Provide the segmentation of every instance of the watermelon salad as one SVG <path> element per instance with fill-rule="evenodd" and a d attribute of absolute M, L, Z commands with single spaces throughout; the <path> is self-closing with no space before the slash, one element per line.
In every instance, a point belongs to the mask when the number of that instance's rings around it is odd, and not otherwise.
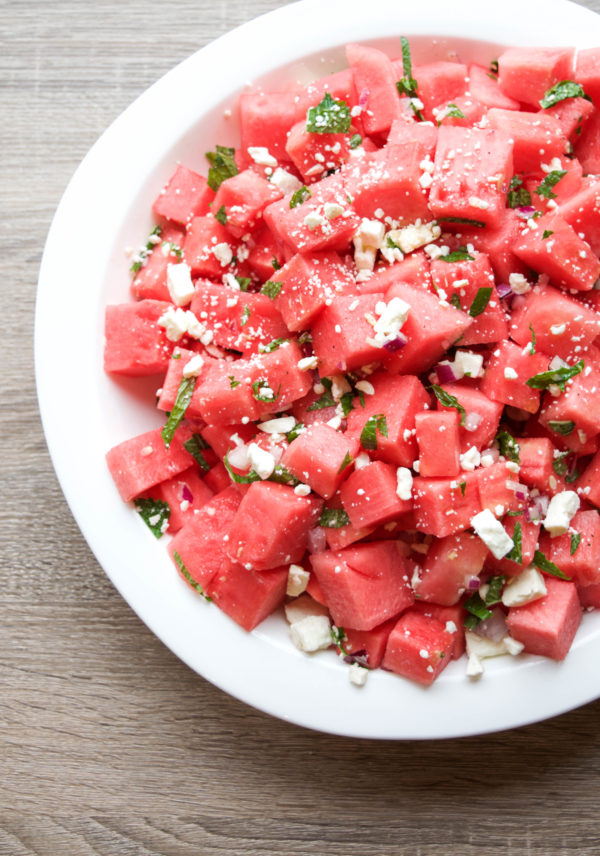
<path fill-rule="evenodd" d="M 105 371 L 113 375 L 157 377 L 157 405 L 165 424 L 112 447 L 106 458 L 121 499 L 133 505 L 156 537 L 164 536 L 174 568 L 190 587 L 248 632 L 283 606 L 294 645 L 308 654 L 332 647 L 349 666 L 350 680 L 360 687 L 378 666 L 426 686 L 463 653 L 469 677 L 481 676 L 486 658 L 524 652 L 564 660 L 585 611 L 600 605 L 600 49 L 509 48 L 484 67 L 454 60 L 412 65 L 409 42 L 401 37 L 396 59 L 371 46 L 347 45 L 347 68 L 305 85 L 287 85 L 279 91 L 247 88 L 239 98 L 239 144 L 209 151 L 204 175 L 180 163 L 152 206 L 155 228 L 132 261 L 131 301 L 106 307 Z"/>

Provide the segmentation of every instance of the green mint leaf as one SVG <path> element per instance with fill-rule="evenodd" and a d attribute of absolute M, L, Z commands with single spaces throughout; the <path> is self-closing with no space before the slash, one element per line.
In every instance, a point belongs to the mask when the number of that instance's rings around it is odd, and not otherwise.
<path fill-rule="evenodd" d="M 208 174 L 207 181 L 212 190 L 216 191 L 224 180 L 238 174 L 238 168 L 235 159 L 235 150 L 230 147 L 225 147 L 217 145 L 215 152 L 207 152 L 206 157 L 211 165 Z"/>
<path fill-rule="evenodd" d="M 354 133 L 350 139 L 349 144 L 349 148 L 352 150 L 360 146 L 362 142 L 362 138 L 360 134 Z"/>
<path fill-rule="evenodd" d="M 469 218 L 457 217 L 439 217 L 436 222 L 440 223 L 444 222 L 457 224 L 466 225 L 478 228 L 485 228 L 486 224 L 484 221 Z"/>
<path fill-rule="evenodd" d="M 542 551 L 536 550 L 534 554 L 533 563 L 538 569 L 548 574 L 564 580 L 570 580 L 571 578 L 565 575 L 554 563 L 547 559 Z"/>
<path fill-rule="evenodd" d="M 567 170 L 553 170 L 546 175 L 540 185 L 536 189 L 536 194 L 547 199 L 554 199 L 556 196 L 552 189 L 564 175 L 566 175 Z"/>
<path fill-rule="evenodd" d="M 208 602 L 212 602 L 212 598 L 206 595 L 201 585 L 195 580 L 194 580 L 189 571 L 183 562 L 178 552 L 174 550 L 173 557 L 181 574 L 189 585 Z"/>
<path fill-rule="evenodd" d="M 273 257 L 271 261 L 272 266 L 275 271 L 281 269 L 281 265 L 276 257 Z"/>
<path fill-rule="evenodd" d="M 510 182 L 507 197 L 507 203 L 508 207 L 513 209 L 518 207 L 531 205 L 531 196 L 528 190 L 522 186 L 522 179 L 518 175 L 514 175 Z"/>
<path fill-rule="evenodd" d="M 251 384 L 253 396 L 257 401 L 269 403 L 274 402 L 279 396 L 281 385 L 279 387 L 277 394 L 274 394 L 266 379 L 259 379 Z M 262 390 L 266 390 L 263 394 Z"/>
<path fill-rule="evenodd" d="M 479 593 L 474 593 L 463 605 L 469 614 L 463 624 L 468 629 L 473 629 L 479 622 L 488 618 L 493 614 L 486 606 Z"/>
<path fill-rule="evenodd" d="M 448 393 L 441 387 L 433 384 L 431 388 L 437 399 L 443 407 L 452 408 L 456 409 L 460 415 L 460 425 L 465 426 L 466 412 L 464 408 L 459 402 L 457 398 Z"/>
<path fill-rule="evenodd" d="M 285 338 L 277 338 L 265 345 L 259 343 L 258 349 L 260 353 L 270 353 L 276 351 L 284 342 L 289 341 Z"/>
<path fill-rule="evenodd" d="M 252 469 L 245 475 L 241 475 L 234 472 L 228 460 L 228 453 L 226 453 L 223 459 L 223 463 L 232 481 L 238 484 L 249 484 L 260 480 L 260 476 Z"/>
<path fill-rule="evenodd" d="M 460 118 L 464 119 L 465 115 L 455 103 L 451 102 L 447 106 L 444 114 L 444 118 Z"/>
<path fill-rule="evenodd" d="M 494 76 L 497 76 L 499 72 L 499 66 L 498 61 L 499 60 L 495 59 L 491 61 L 489 69 L 490 69 L 490 74 Z"/>
<path fill-rule="evenodd" d="M 343 627 L 337 627 L 333 624 L 330 628 L 330 632 L 333 644 L 341 650 L 344 655 L 349 656 L 349 654 L 344 645 L 344 643 L 347 639 L 347 636 Z"/>
<path fill-rule="evenodd" d="M 485 310 L 491 297 L 493 291 L 493 287 L 483 287 L 478 289 L 477 293 L 473 301 L 469 310 L 469 315 L 472 317 L 476 317 L 482 314 Z"/>
<path fill-rule="evenodd" d="M 298 479 L 286 469 L 280 465 L 277 465 L 272 473 L 267 480 L 278 483 L 293 486 L 300 484 L 300 480 Z"/>
<path fill-rule="evenodd" d="M 314 402 L 307 408 L 307 412 L 309 412 L 324 409 L 328 407 L 334 407 L 336 404 L 331 392 L 332 386 L 332 381 L 328 378 L 322 378 L 321 383 L 325 388 L 325 392 Z"/>
<path fill-rule="evenodd" d="M 240 381 L 236 380 L 234 376 L 228 376 L 229 378 L 230 384 L 230 388 L 233 389 L 240 385 Z"/>
<path fill-rule="evenodd" d="M 261 289 L 260 293 L 264 294 L 272 300 L 274 300 L 279 294 L 283 286 L 283 281 L 275 281 L 269 280 L 264 283 Z"/>
<path fill-rule="evenodd" d="M 286 435 L 287 442 L 290 443 L 297 437 L 304 432 L 305 427 L 303 423 L 297 422 L 291 430 Z"/>
<path fill-rule="evenodd" d="M 150 498 L 135 498 L 134 503 L 137 512 L 156 538 L 160 538 L 166 529 L 171 513 L 171 509 L 168 503 Z"/>
<path fill-rule="evenodd" d="M 581 540 L 581 533 L 577 532 L 578 533 L 571 533 L 570 540 L 570 555 L 574 555 L 579 547 Z"/>
<path fill-rule="evenodd" d="M 532 338 L 530 346 L 530 354 L 533 355 L 536 353 L 536 336 L 535 331 L 531 323 L 529 323 L 529 329 L 531 333 Z"/>
<path fill-rule="evenodd" d="M 138 252 L 130 268 L 130 271 L 137 274 L 141 268 L 145 265 L 149 255 L 159 241 L 162 230 L 162 226 L 158 225 L 151 231 L 146 243 Z"/>
<path fill-rule="evenodd" d="M 519 450 L 519 445 L 513 436 L 505 430 L 501 430 L 496 437 L 500 453 L 503 456 L 507 459 L 515 463 L 520 464 Z"/>
<path fill-rule="evenodd" d="M 350 524 L 350 520 L 345 510 L 340 508 L 324 508 L 318 520 L 318 525 L 324 528 L 341 528 Z"/>
<path fill-rule="evenodd" d="M 557 458 L 554 459 L 552 464 L 554 472 L 560 477 L 565 476 L 568 471 L 568 464 L 567 459 L 571 453 L 568 451 L 559 454 Z"/>
<path fill-rule="evenodd" d="M 308 187 L 302 186 L 292 194 L 289 205 L 290 209 L 294 208 L 303 203 L 312 196 L 311 192 Z"/>
<path fill-rule="evenodd" d="M 571 434 L 575 427 L 575 423 L 570 420 L 552 420 L 548 422 L 548 426 L 553 432 L 558 434 L 562 436 L 567 436 Z"/>
<path fill-rule="evenodd" d="M 214 216 L 217 221 L 224 226 L 227 224 L 227 215 L 226 210 L 224 205 L 222 205 Z"/>
<path fill-rule="evenodd" d="M 353 396 L 352 392 L 348 392 L 343 394 L 340 400 L 340 405 L 341 405 L 344 417 L 347 417 L 350 412 L 354 409 L 353 402 Z"/>
<path fill-rule="evenodd" d="M 507 579 L 507 575 L 503 575 L 499 576 L 493 576 L 488 581 L 488 589 L 485 596 L 485 605 L 488 606 L 494 605 L 500 602 L 502 589 Z M 516 525 L 520 528 L 520 524 Z"/>
<path fill-rule="evenodd" d="M 342 473 L 345 469 L 353 463 L 353 459 L 349 452 L 347 452 L 342 462 L 338 471 L 338 474 Z"/>
<path fill-rule="evenodd" d="M 537 389 L 546 389 L 552 385 L 557 385 L 564 393 L 566 381 L 574 377 L 582 372 L 585 366 L 584 361 L 580 360 L 572 366 L 566 366 L 540 373 L 533 376 L 525 382 L 530 388 Z"/>
<path fill-rule="evenodd" d="M 210 467 L 203 454 L 203 450 L 207 449 L 208 445 L 200 434 L 193 434 L 188 440 L 183 443 L 184 447 L 194 458 L 200 467 L 204 472 L 208 472 Z"/>
<path fill-rule="evenodd" d="M 543 234 L 542 235 L 542 240 L 544 240 L 550 237 L 550 236 L 555 233 L 551 230 L 544 230 Z"/>
<path fill-rule="evenodd" d="M 169 448 L 176 430 L 183 418 L 191 400 L 197 378 L 193 377 L 181 379 L 173 408 L 170 413 L 167 421 L 161 432 L 162 439 L 166 448 Z"/>
<path fill-rule="evenodd" d="M 459 489 L 460 487 L 461 494 L 464 498 L 467 485 L 467 481 L 462 481 L 458 483 Z"/>
<path fill-rule="evenodd" d="M 170 254 L 174 256 L 179 260 L 181 260 L 183 256 L 183 252 L 182 248 L 177 245 L 173 242 L 164 241 L 162 244 L 163 249 L 167 255 Z"/>
<path fill-rule="evenodd" d="M 522 545 L 522 531 L 521 522 L 516 522 L 512 538 L 513 542 L 513 549 L 507 554 L 505 558 L 518 564 L 523 564 Z"/>
<path fill-rule="evenodd" d="M 242 313 L 240 321 L 240 326 L 242 327 L 246 325 L 251 315 L 251 311 L 248 305 L 245 303 Z"/>
<path fill-rule="evenodd" d="M 384 437 L 388 436 L 387 422 L 384 414 L 375 414 L 368 419 L 363 428 L 360 437 L 360 443 L 363 449 L 368 450 L 377 450 L 377 433 Z"/>
<path fill-rule="evenodd" d="M 307 112 L 307 122 L 306 129 L 308 133 L 346 133 L 350 130 L 351 121 L 350 108 L 344 100 L 336 101 L 327 92 L 321 102 L 315 107 L 309 108 Z"/>
<path fill-rule="evenodd" d="M 452 294 L 449 300 L 449 303 L 457 309 L 460 310 L 462 309 L 461 303 L 458 294 L 454 293 L 455 294 Z"/>
<path fill-rule="evenodd" d="M 235 276 L 236 281 L 237 281 L 242 292 L 247 292 L 251 281 L 250 277 L 245 277 Z"/>
<path fill-rule="evenodd" d="M 540 105 L 543 109 L 547 109 L 564 100 L 569 98 L 580 97 L 586 97 L 584 90 L 581 84 L 568 80 L 564 80 L 557 83 L 545 92 L 544 97 L 539 101 Z"/>
<path fill-rule="evenodd" d="M 437 258 L 442 261 L 450 263 L 450 262 L 473 261 L 474 257 L 469 253 L 466 247 L 460 246 L 458 250 L 452 252 L 446 255 L 440 256 Z"/>

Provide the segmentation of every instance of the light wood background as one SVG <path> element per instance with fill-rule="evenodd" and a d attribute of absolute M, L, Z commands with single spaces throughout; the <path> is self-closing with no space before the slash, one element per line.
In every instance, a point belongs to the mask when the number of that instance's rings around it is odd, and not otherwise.
<path fill-rule="evenodd" d="M 68 179 L 93 141 L 133 98 L 176 63 L 229 28 L 279 5 L 278 0 L 95 0 L 0 0 L 0 155 L 2 332 L 0 558 L 0 855 L 5 856 L 112 856 L 218 854 L 311 854 L 333 856 L 491 856 L 589 856 L 600 853 L 598 790 L 600 769 L 599 702 L 542 724 L 486 737 L 434 743 L 381 743 L 329 737 L 276 721 L 233 700 L 187 669 L 152 635 L 117 594 L 90 553 L 65 504 L 50 463 L 38 417 L 33 374 L 32 325 L 38 264 L 50 220 Z M 600 12 L 600 0 L 586 3 Z"/>

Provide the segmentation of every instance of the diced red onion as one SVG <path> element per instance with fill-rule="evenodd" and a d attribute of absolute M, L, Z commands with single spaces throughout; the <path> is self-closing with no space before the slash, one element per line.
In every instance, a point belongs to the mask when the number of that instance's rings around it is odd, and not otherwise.
<path fill-rule="evenodd" d="M 361 666 L 368 667 L 368 663 L 369 659 L 367 649 L 362 649 L 356 652 L 348 654 L 343 657 L 343 661 L 348 664 L 356 663 Z"/>
<path fill-rule="evenodd" d="M 501 608 L 492 609 L 492 615 L 478 623 L 476 630 L 477 634 L 494 642 L 498 642 L 507 635 L 507 627 L 504 613 Z"/>
<path fill-rule="evenodd" d="M 457 379 L 454 371 L 452 366 L 446 363 L 440 363 L 435 366 L 435 370 L 440 384 L 445 383 L 453 382 Z"/>
<path fill-rule="evenodd" d="M 399 334 L 392 339 L 388 340 L 383 344 L 383 348 L 389 352 L 393 353 L 405 347 L 407 340 L 405 336 L 401 334 Z"/>
<path fill-rule="evenodd" d="M 182 488 L 182 499 L 191 503 L 193 502 L 193 495 L 190 490 L 188 486 L 184 484 Z"/>
<path fill-rule="evenodd" d="M 515 490 L 515 497 L 520 501 L 525 501 L 528 496 L 528 489 L 525 485 L 520 484 L 519 490 Z"/>
<path fill-rule="evenodd" d="M 532 498 L 532 505 L 526 509 L 526 519 L 530 522 L 533 520 L 538 520 L 545 517 L 549 503 L 549 498 L 546 496 L 536 496 Z"/>
<path fill-rule="evenodd" d="M 533 206 L 521 206 L 516 209 L 517 215 L 523 219 L 527 220 L 531 218 L 536 212 L 536 208 Z"/>
<path fill-rule="evenodd" d="M 504 298 L 512 294 L 512 290 L 511 286 L 507 283 L 498 283 L 496 286 L 497 293 L 500 298 Z"/>
<path fill-rule="evenodd" d="M 478 577 L 472 577 L 469 581 L 467 586 L 469 591 L 473 591 L 473 592 L 478 590 L 480 586 L 480 581 Z"/>
<path fill-rule="evenodd" d="M 516 493 L 521 491 L 525 487 L 521 483 L 511 480 L 506 480 L 506 488 Z"/>
<path fill-rule="evenodd" d="M 319 553 L 325 551 L 327 547 L 326 533 L 323 527 L 317 526 L 310 530 L 308 534 L 308 541 L 307 545 L 309 553 Z"/>
<path fill-rule="evenodd" d="M 368 88 L 364 88 L 361 92 L 358 103 L 358 105 L 361 109 L 361 110 L 365 108 L 368 102 L 370 95 L 370 91 Z"/>
<path fill-rule="evenodd" d="M 577 467 L 577 455 L 571 455 L 568 459 L 568 467 L 567 474 L 572 477 Z"/>

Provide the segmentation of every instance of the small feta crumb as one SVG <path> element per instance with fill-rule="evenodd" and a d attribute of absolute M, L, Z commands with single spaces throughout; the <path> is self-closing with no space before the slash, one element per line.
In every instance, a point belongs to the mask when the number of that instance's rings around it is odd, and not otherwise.
<path fill-rule="evenodd" d="M 352 684 L 358 687 L 363 687 L 366 683 L 368 676 L 368 669 L 356 663 L 351 663 L 349 670 L 349 679 Z"/>
<path fill-rule="evenodd" d="M 457 378 L 466 376 L 473 378 L 481 377 L 483 373 L 483 365 L 484 359 L 482 354 L 477 354 L 473 352 L 457 350 L 452 364 L 454 372 Z"/>
<path fill-rule="evenodd" d="M 476 679 L 480 678 L 484 671 L 483 664 L 477 654 L 471 653 L 468 658 L 466 673 L 469 678 Z"/>
<path fill-rule="evenodd" d="M 258 429 L 266 433 L 271 434 L 277 433 L 280 434 L 286 434 L 294 428 L 296 421 L 293 416 L 286 416 L 275 418 L 257 424 Z"/>
<path fill-rule="evenodd" d="M 328 648 L 332 643 L 329 619 L 325 616 L 317 616 L 313 615 L 301 619 L 291 624 L 290 628 L 291 638 L 294 645 L 300 650 L 306 653 L 311 653 Z"/>
<path fill-rule="evenodd" d="M 277 165 L 277 159 L 271 155 L 266 147 L 254 146 L 250 146 L 247 150 L 249 155 L 256 164 L 267 166 L 276 167 Z"/>
<path fill-rule="evenodd" d="M 293 175 L 287 171 L 279 167 L 273 172 L 273 173 L 269 181 L 276 186 L 286 195 L 293 193 L 302 187 L 302 183 Z"/>
<path fill-rule="evenodd" d="M 396 472 L 397 482 L 396 495 L 402 500 L 410 500 L 412 495 L 413 477 L 410 469 L 403 467 L 398 467 Z"/>
<path fill-rule="evenodd" d="M 320 214 L 316 211 L 310 211 L 305 217 L 303 222 L 307 226 L 310 231 L 314 231 L 317 228 L 326 224 L 327 220 Z"/>
<path fill-rule="evenodd" d="M 460 466 L 463 471 L 474 471 L 481 463 L 481 456 L 479 451 L 476 446 L 471 446 L 466 452 L 460 455 Z"/>
<path fill-rule="evenodd" d="M 338 203 L 332 202 L 328 202 L 324 204 L 323 208 L 325 216 L 328 220 L 333 220 L 341 216 L 344 212 L 344 208 Z"/>
<path fill-rule="evenodd" d="M 195 289 L 192 281 L 190 267 L 184 262 L 176 264 L 167 264 L 167 287 L 172 300 L 177 306 L 183 306 L 189 304 L 195 292 Z"/>
<path fill-rule="evenodd" d="M 153 448 L 151 445 L 147 445 L 141 449 L 141 454 L 143 457 L 147 457 L 153 453 Z"/>
<path fill-rule="evenodd" d="M 542 574 L 533 566 L 529 566 L 517 576 L 509 580 L 503 590 L 501 598 L 503 605 L 510 607 L 520 606 L 538 599 L 547 594 L 547 589 Z"/>
<path fill-rule="evenodd" d="M 509 276 L 509 284 L 512 290 L 516 294 L 525 294 L 531 290 L 531 286 L 522 273 L 511 273 Z"/>
<path fill-rule="evenodd" d="M 383 348 L 386 343 L 397 338 L 403 325 L 406 321 L 411 308 L 410 305 L 398 297 L 394 297 L 387 303 L 384 301 L 377 301 L 375 308 L 375 312 L 378 317 L 373 324 L 374 336 L 366 341 L 371 344 L 375 347 Z"/>
<path fill-rule="evenodd" d="M 458 628 L 454 621 L 450 620 L 448 620 L 445 625 L 445 628 L 446 632 L 453 634 L 457 632 Z"/>
<path fill-rule="evenodd" d="M 506 366 L 504 370 L 504 378 L 513 380 L 518 379 L 518 374 L 514 368 Z"/>
<path fill-rule="evenodd" d="M 479 198 L 480 197 L 471 196 L 468 201 L 470 206 L 481 210 L 485 210 L 489 208 L 489 203 L 486 201 Z"/>
<path fill-rule="evenodd" d="M 550 331 L 552 335 L 557 336 L 564 334 L 566 330 L 566 326 L 565 322 L 560 324 L 555 324 L 550 326 Z"/>
<path fill-rule="evenodd" d="M 248 447 L 248 459 L 252 467 L 261 479 L 267 479 L 273 472 L 275 468 L 275 459 L 273 455 L 265 450 L 255 443 L 251 443 Z"/>
<path fill-rule="evenodd" d="M 355 469 L 360 469 L 370 464 L 371 460 L 367 452 L 361 452 L 355 459 L 354 463 Z"/>
<path fill-rule="evenodd" d="M 288 596 L 297 597 L 305 591 L 311 574 L 301 566 L 296 564 L 290 564 L 288 572 L 288 578 L 287 582 L 286 593 Z"/>
<path fill-rule="evenodd" d="M 501 559 L 509 553 L 514 547 L 513 541 L 504 528 L 489 509 L 484 509 L 471 519 L 470 524 L 477 534 L 496 558 Z"/>
<path fill-rule="evenodd" d="M 306 371 L 316 369 L 318 365 L 318 358 L 314 355 L 312 356 L 304 357 L 298 361 L 297 366 L 301 371 Z"/>
<path fill-rule="evenodd" d="M 441 228 L 433 221 L 425 224 L 418 221 L 402 228 L 393 230 L 388 233 L 388 237 L 398 246 L 403 253 L 409 253 L 420 247 L 431 243 L 441 236 Z"/>
<path fill-rule="evenodd" d="M 195 377 L 199 376 L 204 365 L 204 360 L 201 356 L 197 354 L 186 363 L 183 369 L 183 377 L 186 378 Z"/>
<path fill-rule="evenodd" d="M 294 493 L 299 496 L 307 496 L 310 494 L 311 490 L 310 486 L 306 484 L 300 483 L 294 487 Z"/>
<path fill-rule="evenodd" d="M 552 497 L 549 504 L 543 524 L 544 528 L 548 531 L 551 537 L 555 537 L 564 534 L 568 531 L 571 519 L 577 512 L 580 506 L 580 499 L 574 491 L 566 490 Z"/>
<path fill-rule="evenodd" d="M 360 391 L 367 395 L 372 395 L 376 392 L 373 384 L 366 380 L 360 380 L 355 384 L 355 388 Z"/>
<path fill-rule="evenodd" d="M 229 244 L 225 242 L 220 242 L 210 249 L 217 260 L 218 260 L 222 267 L 228 266 L 231 262 L 233 258 L 233 251 Z"/>

